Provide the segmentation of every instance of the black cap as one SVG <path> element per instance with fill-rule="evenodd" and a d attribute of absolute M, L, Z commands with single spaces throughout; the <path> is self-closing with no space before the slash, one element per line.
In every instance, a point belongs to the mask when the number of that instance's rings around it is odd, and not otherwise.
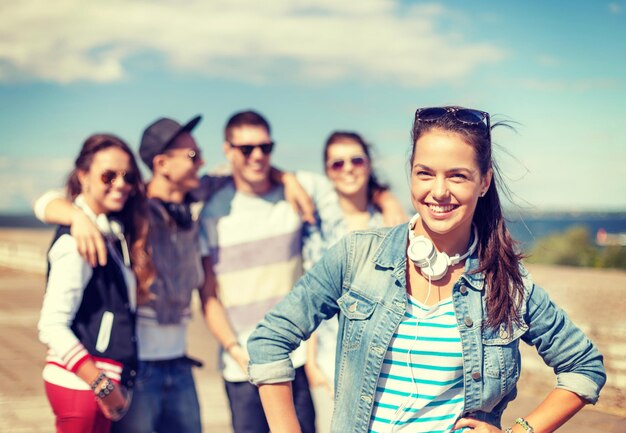
<path fill-rule="evenodd" d="M 170 144 L 182 133 L 192 131 L 200 121 L 202 117 L 199 114 L 184 125 L 179 124 L 177 121 L 169 118 L 160 118 L 147 127 L 143 133 L 139 150 L 140 157 L 147 166 L 151 169 L 153 168 L 153 158 L 158 155 L 163 153 Z"/>

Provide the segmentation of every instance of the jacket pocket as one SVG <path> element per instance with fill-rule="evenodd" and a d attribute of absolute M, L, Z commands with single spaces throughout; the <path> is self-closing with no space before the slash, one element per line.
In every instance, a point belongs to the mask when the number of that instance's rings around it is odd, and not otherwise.
<path fill-rule="evenodd" d="M 352 350 L 358 348 L 368 323 L 368 320 L 372 315 L 376 307 L 377 302 L 370 299 L 360 293 L 353 291 L 349 291 L 338 299 L 338 305 L 341 311 L 340 314 L 345 317 L 342 344 L 345 350 Z"/>
<path fill-rule="evenodd" d="M 525 323 L 522 326 L 514 325 L 512 331 L 507 330 L 505 326 L 500 326 L 499 329 L 487 329 L 483 331 L 484 371 L 486 376 L 494 378 L 507 378 L 519 374 L 519 363 L 520 359 L 519 352 L 519 340 L 529 327 Z"/>
<path fill-rule="evenodd" d="M 519 350 L 520 337 L 529 329 L 525 323 L 521 326 L 514 325 L 512 332 L 502 326 L 498 329 L 483 329 L 483 370 L 484 377 L 483 398 L 483 407 L 488 407 L 490 411 L 501 401 L 502 397 L 509 394 L 514 388 L 519 378 L 521 362 Z"/>

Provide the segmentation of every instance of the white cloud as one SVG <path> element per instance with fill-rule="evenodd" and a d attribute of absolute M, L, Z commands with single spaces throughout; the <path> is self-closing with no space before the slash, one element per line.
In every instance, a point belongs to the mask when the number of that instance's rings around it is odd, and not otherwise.
<path fill-rule="evenodd" d="M 529 79 L 519 80 L 519 84 L 523 87 L 531 90 L 544 91 L 571 92 L 586 92 L 594 90 L 599 90 L 616 89 L 622 87 L 624 84 L 612 79 L 598 78 L 589 78 L 591 79 L 568 80 L 551 80 Z"/>
<path fill-rule="evenodd" d="M 540 55 L 537 59 L 538 64 L 547 67 L 554 67 L 561 66 L 561 62 L 559 58 L 549 55 L 543 54 L 545 55 Z"/>
<path fill-rule="evenodd" d="M 305 1 L 277 0 L 262 2 L 254 0 L 185 1 L 111 0 L 104 2 L 87 2 L 79 0 L 57 0 L 44 6 L 37 0 L 22 0 L 16 2 L 0 1 L 4 3 L 0 17 L 0 80 L 40 80 L 67 83 L 79 80 L 106 82 L 120 80 L 126 75 L 125 62 L 140 54 L 157 55 L 170 69 L 257 82 L 284 80 L 322 82 L 346 79 L 400 83 L 411 87 L 458 80 L 485 63 L 496 62 L 504 57 L 504 52 L 492 43 L 465 42 L 453 29 L 448 33 L 442 29 L 456 14 L 437 4 L 400 5 L 393 1 L 365 0 L 347 3 L 328 0 Z"/>
<path fill-rule="evenodd" d="M 608 8 L 610 13 L 614 14 L 618 14 L 622 12 L 622 6 L 618 3 L 609 3 Z"/>

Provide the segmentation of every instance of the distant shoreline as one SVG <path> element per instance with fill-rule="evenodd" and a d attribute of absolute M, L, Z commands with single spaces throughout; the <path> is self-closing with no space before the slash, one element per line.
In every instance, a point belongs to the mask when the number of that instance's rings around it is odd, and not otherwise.
<path fill-rule="evenodd" d="M 555 219 L 567 217 L 575 219 L 580 218 L 622 218 L 626 221 L 626 211 L 601 211 L 597 210 L 591 211 L 563 210 L 547 210 L 519 211 L 505 210 L 504 213 L 507 219 L 511 221 L 516 221 L 523 218 L 551 218 Z M 46 225 L 38 221 L 32 212 L 8 212 L 0 213 L 0 227 L 37 227 Z"/>
<path fill-rule="evenodd" d="M 0 227 L 5 228 L 20 228 L 43 229 L 49 229 L 51 225 L 47 225 L 41 222 L 35 217 L 33 213 L 18 213 L 12 214 L 9 213 L 5 214 L 0 214 Z"/>
<path fill-rule="evenodd" d="M 565 217 L 576 218 L 584 218 L 588 217 L 601 218 L 621 218 L 626 219 L 626 211 L 579 211 L 571 210 L 565 211 L 547 210 L 525 211 L 517 211 L 505 210 L 504 213 L 508 219 L 525 218 L 561 218 Z"/>
<path fill-rule="evenodd" d="M 549 211 L 517 212 L 506 211 L 507 225 L 514 238 L 521 243 L 524 250 L 529 250 L 538 239 L 564 231 L 574 226 L 585 226 L 589 233 L 590 240 L 594 239 L 599 229 L 609 234 L 626 233 L 626 212 L 599 211 L 587 212 L 569 211 L 565 212 Z M 44 230 L 52 227 L 42 223 L 31 213 L 16 213 L 14 214 L 0 214 L 0 228 L 16 228 Z"/>

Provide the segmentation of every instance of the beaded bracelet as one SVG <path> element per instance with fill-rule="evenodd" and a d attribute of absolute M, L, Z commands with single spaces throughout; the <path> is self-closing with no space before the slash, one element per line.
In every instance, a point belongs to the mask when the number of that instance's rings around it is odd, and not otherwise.
<path fill-rule="evenodd" d="M 95 391 L 98 386 L 102 381 L 104 379 L 107 377 L 105 373 L 101 371 L 97 377 L 90 385 L 90 386 L 93 391 Z"/>
<path fill-rule="evenodd" d="M 533 428 L 525 419 L 520 417 L 521 418 L 515 418 L 514 423 L 519 425 L 523 428 L 525 429 L 525 433 L 534 433 L 534 429 Z M 504 433 L 513 433 L 513 431 L 511 427 L 509 427 L 504 430 Z"/>
<path fill-rule="evenodd" d="M 115 389 L 115 385 L 114 384 L 111 380 L 107 378 L 105 385 L 101 388 L 97 394 L 97 398 L 101 400 L 108 396 Z"/>

